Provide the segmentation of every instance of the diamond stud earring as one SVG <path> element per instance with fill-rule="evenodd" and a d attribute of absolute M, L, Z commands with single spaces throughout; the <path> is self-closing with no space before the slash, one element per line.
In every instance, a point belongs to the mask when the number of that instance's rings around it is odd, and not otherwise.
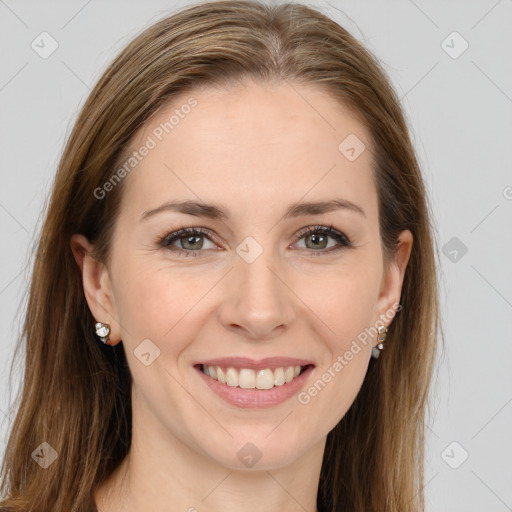
<path fill-rule="evenodd" d="M 102 343 L 107 344 L 109 340 L 109 336 L 111 331 L 110 325 L 105 323 L 99 322 L 95 324 L 95 328 L 96 334 L 100 339 Z"/>

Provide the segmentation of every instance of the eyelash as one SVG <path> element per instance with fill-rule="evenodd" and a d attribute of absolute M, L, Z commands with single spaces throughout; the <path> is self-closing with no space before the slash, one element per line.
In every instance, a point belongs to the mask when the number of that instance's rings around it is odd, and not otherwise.
<path fill-rule="evenodd" d="M 321 250 L 305 249 L 311 252 L 311 256 L 318 256 L 329 253 L 337 252 L 344 249 L 353 248 L 353 244 L 347 236 L 334 229 L 333 226 L 309 226 L 299 231 L 294 237 L 297 242 L 305 236 L 312 234 L 320 233 L 330 237 L 337 241 L 340 245 L 337 247 Z M 190 257 L 199 257 L 202 250 L 192 251 L 175 247 L 171 248 L 171 244 L 177 240 L 186 236 L 199 236 L 203 235 L 213 242 L 219 243 L 209 230 L 202 228 L 181 228 L 181 229 L 168 234 L 165 237 L 158 239 L 158 244 L 162 247 L 176 253 L 181 256 Z"/>

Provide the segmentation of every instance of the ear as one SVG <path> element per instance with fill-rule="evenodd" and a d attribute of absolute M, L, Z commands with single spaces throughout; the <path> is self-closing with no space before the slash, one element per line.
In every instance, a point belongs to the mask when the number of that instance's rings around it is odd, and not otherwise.
<path fill-rule="evenodd" d="M 413 237 L 410 230 L 403 230 L 398 237 L 399 242 L 396 251 L 395 257 L 390 263 L 388 268 L 383 277 L 381 288 L 378 300 L 377 313 L 384 324 L 387 326 L 392 322 L 391 313 L 396 312 L 396 308 L 400 301 L 401 291 L 406 268 L 409 261 L 413 243 Z"/>
<path fill-rule="evenodd" d="M 115 345 L 119 342 L 121 337 L 119 324 L 116 320 L 116 311 L 114 297 L 112 289 L 110 277 L 106 266 L 92 256 L 93 252 L 93 247 L 85 236 L 79 234 L 71 235 L 71 248 L 75 259 L 81 271 L 84 293 L 90 310 L 97 323 L 98 322 L 108 323 L 111 328 L 110 339 L 107 345 Z"/>

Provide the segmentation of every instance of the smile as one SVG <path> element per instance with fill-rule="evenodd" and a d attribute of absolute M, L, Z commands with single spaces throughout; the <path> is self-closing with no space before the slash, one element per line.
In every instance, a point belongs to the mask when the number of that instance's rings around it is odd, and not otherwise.
<path fill-rule="evenodd" d="M 289 383 L 301 374 L 307 367 L 298 365 L 278 367 L 273 369 L 268 368 L 257 370 L 249 368 L 239 368 L 229 367 L 224 369 L 219 366 L 211 366 L 202 364 L 201 369 L 204 374 L 221 383 L 231 387 L 238 387 L 244 389 L 251 389 L 266 390 Z"/>
<path fill-rule="evenodd" d="M 204 383 L 207 389 L 223 401 L 239 408 L 265 408 L 274 407 L 289 400 L 304 387 L 314 369 L 315 365 L 305 360 L 298 360 L 294 358 L 270 358 L 266 360 L 255 361 L 243 358 L 225 358 L 217 360 L 211 360 L 206 363 L 198 363 L 194 365 L 197 374 Z"/>

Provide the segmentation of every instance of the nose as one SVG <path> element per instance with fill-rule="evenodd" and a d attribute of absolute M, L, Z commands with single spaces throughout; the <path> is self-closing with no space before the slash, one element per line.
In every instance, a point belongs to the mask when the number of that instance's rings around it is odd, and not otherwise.
<path fill-rule="evenodd" d="M 271 251 L 265 251 L 252 263 L 246 262 L 243 258 L 236 256 L 233 267 L 225 284 L 225 292 L 220 310 L 220 320 L 225 328 L 253 340 L 267 340 L 280 335 L 290 326 L 295 316 L 295 310 L 293 304 L 293 294 L 288 287 L 282 271 L 274 270 L 280 268 L 272 257 Z"/>

